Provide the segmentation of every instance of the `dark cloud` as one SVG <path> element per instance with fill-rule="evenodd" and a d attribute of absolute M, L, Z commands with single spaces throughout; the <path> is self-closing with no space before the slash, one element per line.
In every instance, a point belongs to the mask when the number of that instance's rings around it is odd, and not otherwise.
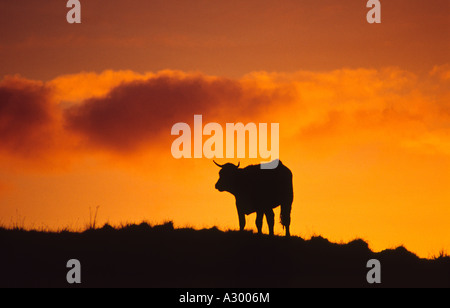
<path fill-rule="evenodd" d="M 89 144 L 95 146 L 122 152 L 133 151 L 143 145 L 150 144 L 163 133 L 170 137 L 171 128 L 175 123 L 182 122 L 192 123 L 194 114 L 202 114 L 206 122 L 211 122 L 226 118 L 226 121 L 240 121 L 248 115 L 253 115 L 271 103 L 273 99 L 279 95 L 276 91 L 256 90 L 240 82 L 223 78 L 213 78 L 197 75 L 179 75 L 168 73 L 143 81 L 139 81 L 123 84 L 115 88 L 103 98 L 90 99 L 81 104 L 68 109 L 65 114 L 66 128 L 79 134 L 87 139 Z"/>
<path fill-rule="evenodd" d="M 0 151 L 7 152 L 14 155 L 25 156 L 31 156 L 35 155 L 48 147 L 51 142 L 52 127 L 55 121 L 55 117 L 52 107 L 50 90 L 45 87 L 43 83 L 26 80 L 16 77 L 6 77 L 0 84 Z"/>
<path fill-rule="evenodd" d="M 247 122 L 256 122 L 258 117 L 272 107 L 283 102 L 289 95 L 284 88 L 271 87 L 267 88 L 255 81 L 246 81 L 169 71 L 164 71 L 144 80 L 123 81 L 119 86 L 115 86 L 102 97 L 88 98 L 69 107 L 59 101 L 59 95 L 52 84 L 24 79 L 19 77 L 8 77 L 0 82 L 0 153 L 9 157 L 24 158 L 31 162 L 55 160 L 62 157 L 71 157 L 86 150 L 103 150 L 126 154 L 172 139 L 171 129 L 174 124 L 184 122 L 193 125 L 194 114 L 203 115 L 204 123 L 213 122 L 226 123 Z"/>

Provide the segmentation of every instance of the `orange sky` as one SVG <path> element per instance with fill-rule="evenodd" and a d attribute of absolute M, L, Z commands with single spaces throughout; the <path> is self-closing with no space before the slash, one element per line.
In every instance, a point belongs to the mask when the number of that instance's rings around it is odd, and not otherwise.
<path fill-rule="evenodd" d="M 98 1 L 82 1 L 82 25 L 69 25 L 65 20 L 66 7 L 59 1 L 36 2 L 21 0 L 0 3 L 0 140 L 0 223 L 7 225 L 25 219 L 26 227 L 81 228 L 89 221 L 89 208 L 99 207 L 99 223 L 139 222 L 145 219 L 155 224 L 171 219 L 178 226 L 238 228 L 238 221 L 233 196 L 214 190 L 219 169 L 208 159 L 175 160 L 171 154 L 171 126 L 179 121 L 193 124 L 193 114 L 202 114 L 204 122 L 280 123 L 280 157 L 294 173 L 294 200 L 291 232 L 301 236 L 321 235 L 333 241 L 348 241 L 361 236 L 376 250 L 403 245 L 426 258 L 442 250 L 450 251 L 448 220 L 450 216 L 450 26 L 448 1 L 383 1 L 381 25 L 369 25 L 365 19 L 365 1 L 308 3 L 300 1 L 129 1 L 106 6 Z M 240 163 L 246 165 L 259 161 L 247 159 Z M 248 226 L 253 228 L 255 217 L 250 216 Z M 281 225 L 277 224 L 274 231 L 282 234 Z"/>

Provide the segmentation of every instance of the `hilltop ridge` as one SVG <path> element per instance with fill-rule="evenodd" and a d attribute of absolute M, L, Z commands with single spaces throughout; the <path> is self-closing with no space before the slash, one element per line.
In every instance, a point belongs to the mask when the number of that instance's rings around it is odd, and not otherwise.
<path fill-rule="evenodd" d="M 76 259 L 81 263 L 82 282 L 80 287 L 128 287 L 217 288 L 342 287 L 450 287 L 450 257 L 443 256 L 432 259 L 422 259 L 402 247 L 387 250 L 377 253 L 371 251 L 364 240 L 358 239 L 345 244 L 332 243 L 319 235 L 308 240 L 293 236 L 289 238 L 254 234 L 250 231 L 221 231 L 216 228 L 197 230 L 186 228 L 176 230 L 171 222 L 153 227 L 146 223 L 116 228 L 106 225 L 99 229 L 92 229 L 81 232 L 47 232 L 0 229 L 0 246 L 3 252 L 0 256 L 0 287 L 72 287 L 66 282 L 67 260 Z M 381 262 L 381 284 L 369 284 L 365 278 L 368 272 L 367 261 L 375 258 Z"/>

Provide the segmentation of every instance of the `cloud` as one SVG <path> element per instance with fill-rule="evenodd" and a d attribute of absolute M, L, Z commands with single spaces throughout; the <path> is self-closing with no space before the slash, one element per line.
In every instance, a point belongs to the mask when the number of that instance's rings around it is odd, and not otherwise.
<path fill-rule="evenodd" d="M 54 125 L 57 121 L 57 114 L 55 114 L 54 105 L 51 98 L 51 91 L 41 82 L 32 81 L 17 77 L 6 77 L 0 83 L 0 151 L 24 157 L 30 157 L 38 155 L 49 148 L 53 141 L 53 131 Z"/>
<path fill-rule="evenodd" d="M 178 71 L 166 71 L 142 74 L 131 71 L 106 71 L 102 73 L 83 72 L 78 74 L 60 76 L 48 82 L 32 81 L 17 76 L 4 78 L 0 83 L 0 149 L 2 162 L 5 156 L 14 157 L 28 163 L 56 160 L 66 161 L 106 152 L 124 156 L 144 152 L 154 146 L 161 148 L 174 139 L 170 134 L 172 126 L 180 121 L 192 124 L 194 114 L 202 114 L 204 122 L 232 123 L 241 122 L 280 123 L 280 137 L 291 151 L 308 151 L 313 155 L 333 152 L 354 145 L 383 144 L 417 152 L 447 154 L 450 142 L 449 66 L 435 66 L 428 74 L 418 75 L 397 68 L 352 70 L 346 69 L 324 72 L 301 71 L 292 73 L 255 72 L 238 79 L 232 79 Z"/>
<path fill-rule="evenodd" d="M 114 88 L 124 83 L 140 80 L 145 80 L 155 75 L 156 74 L 150 73 L 140 74 L 129 70 L 119 71 L 106 70 L 101 73 L 87 72 L 82 72 L 77 74 L 61 75 L 45 84 L 52 89 L 53 95 L 56 101 L 67 103 L 79 103 L 90 98 L 99 98 L 104 96 L 110 92 Z"/>
<path fill-rule="evenodd" d="M 288 106 L 280 117 L 282 137 L 291 149 L 295 147 L 299 153 L 308 153 L 313 157 L 335 154 L 340 151 L 350 151 L 369 147 L 381 149 L 387 152 L 406 152 L 413 153 L 447 155 L 449 151 L 450 137 L 450 91 L 448 75 L 448 65 L 434 67 L 429 73 L 419 75 L 397 68 L 385 68 L 381 70 L 369 69 L 360 69 L 354 70 L 346 69 L 324 72 L 301 71 L 292 73 L 254 73 L 245 77 L 267 86 L 274 85 L 290 85 L 295 88 L 295 103 Z"/>
<path fill-rule="evenodd" d="M 256 115 L 275 102 L 286 95 L 276 90 L 269 90 L 257 87 L 253 84 L 230 79 L 204 76 L 199 74 L 188 74 L 167 71 L 146 80 L 138 80 L 122 84 L 114 88 L 104 97 L 89 99 L 66 110 L 65 115 L 67 129 L 84 137 L 89 145 L 98 148 L 104 148 L 119 152 L 127 152 L 134 151 L 142 146 L 157 142 L 157 138 L 162 134 L 169 136 L 172 126 L 179 122 L 191 123 L 195 114 L 203 115 L 206 121 L 210 122 L 225 119 L 229 122 L 241 121 Z"/>

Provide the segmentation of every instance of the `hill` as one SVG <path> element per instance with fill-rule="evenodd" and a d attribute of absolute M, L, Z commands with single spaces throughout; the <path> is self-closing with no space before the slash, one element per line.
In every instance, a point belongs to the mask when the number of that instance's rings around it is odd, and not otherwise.
<path fill-rule="evenodd" d="M 73 287 L 66 280 L 68 259 L 78 259 L 81 264 L 81 287 L 123 287 L 226 288 L 335 287 L 450 287 L 450 258 L 442 256 L 434 259 L 421 259 L 402 247 L 377 253 L 372 252 L 364 240 L 356 240 L 346 244 L 335 244 L 321 237 L 314 237 L 308 240 L 297 237 L 258 236 L 251 232 L 221 231 L 215 228 L 202 230 L 184 229 L 174 229 L 171 223 L 155 226 L 144 223 L 116 229 L 106 224 L 103 228 L 79 233 L 65 232 L 58 233 L 0 229 L 0 287 Z M 378 259 L 381 264 L 381 284 L 369 284 L 365 278 L 369 270 L 366 266 L 369 259 Z"/>

